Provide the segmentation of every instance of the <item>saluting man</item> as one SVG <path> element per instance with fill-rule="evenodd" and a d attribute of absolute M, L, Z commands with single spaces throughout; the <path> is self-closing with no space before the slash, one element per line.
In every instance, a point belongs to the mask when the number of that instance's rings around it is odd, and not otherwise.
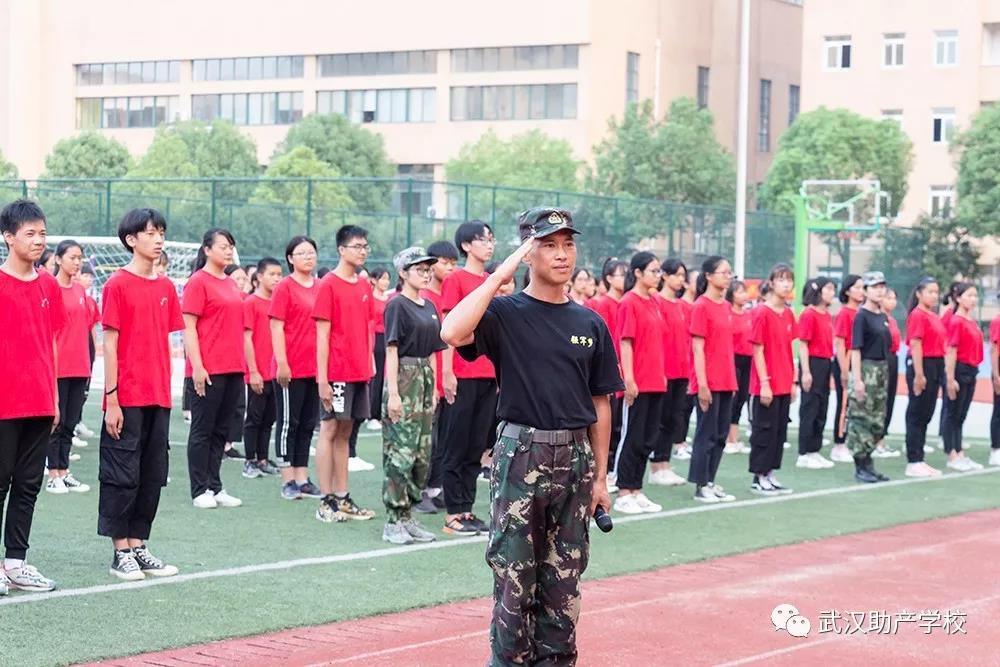
<path fill-rule="evenodd" d="M 495 364 L 499 389 L 498 414 L 500 421 L 491 472 L 492 516 L 486 558 L 494 573 L 494 607 L 491 633 L 492 665 L 574 665 L 577 657 L 575 629 L 580 609 L 579 577 L 587 566 L 589 551 L 589 521 L 597 507 L 610 507 L 606 478 L 611 419 L 608 396 L 624 389 L 611 336 L 600 315 L 569 300 L 563 291 L 576 263 L 575 229 L 569 211 L 544 206 L 521 213 L 518 223 L 522 246 L 447 315 L 442 327 L 442 339 L 470 361 L 483 354 Z M 494 298 L 500 286 L 511 279 L 523 261 L 530 270 L 530 285 L 518 295 Z"/>

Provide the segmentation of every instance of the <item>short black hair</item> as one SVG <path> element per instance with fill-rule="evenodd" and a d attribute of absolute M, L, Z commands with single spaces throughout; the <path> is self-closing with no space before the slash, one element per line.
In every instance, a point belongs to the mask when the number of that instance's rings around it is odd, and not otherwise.
<path fill-rule="evenodd" d="M 256 270 L 258 274 L 262 273 L 270 266 L 277 266 L 281 269 L 281 263 L 276 258 L 269 256 L 264 256 L 256 265 Z"/>
<path fill-rule="evenodd" d="M 426 251 L 428 256 L 444 259 L 458 260 L 459 256 L 458 250 L 452 242 L 445 240 L 440 240 L 434 242 L 427 246 Z"/>
<path fill-rule="evenodd" d="M 83 248 L 77 241 L 70 239 L 65 239 L 58 244 L 54 252 L 55 256 L 60 259 L 64 256 L 67 251 L 74 247 L 80 249 L 81 253 L 83 252 Z M 57 276 L 60 269 L 57 263 L 55 272 Z"/>
<path fill-rule="evenodd" d="M 9 233 L 13 235 L 26 223 L 36 221 L 47 222 L 45 215 L 40 206 L 34 201 L 22 198 L 13 201 L 6 205 L 0 212 L 0 234 Z"/>
<path fill-rule="evenodd" d="M 164 249 L 161 253 L 158 263 L 164 266 L 169 266 L 170 259 L 167 252 Z"/>
<path fill-rule="evenodd" d="M 838 294 L 839 301 L 843 304 L 847 304 L 849 300 L 848 293 L 851 287 L 863 278 L 861 276 L 856 274 L 848 274 L 843 281 Z"/>
<path fill-rule="evenodd" d="M 245 269 L 240 265 L 236 263 L 228 265 L 224 268 L 224 275 L 230 276 L 237 271 L 243 271 L 246 273 Z"/>
<path fill-rule="evenodd" d="M 133 250 L 126 241 L 127 236 L 135 236 L 144 231 L 149 223 L 153 223 L 154 229 L 165 232 L 167 228 L 166 220 L 160 212 L 151 208 L 136 208 L 127 212 L 120 221 L 118 228 L 118 236 L 122 244 L 130 254 Z"/>
<path fill-rule="evenodd" d="M 389 271 L 382 267 L 376 267 L 369 270 L 368 276 L 371 281 L 375 281 L 379 280 L 383 276 L 389 275 Z"/>
<path fill-rule="evenodd" d="M 459 225 L 455 233 L 455 246 L 462 257 L 467 257 L 467 253 L 463 248 L 463 243 L 470 243 L 474 240 L 482 237 L 486 231 L 493 233 L 492 228 L 486 223 L 477 219 L 471 221 L 465 222 Z"/>
<path fill-rule="evenodd" d="M 734 296 L 737 291 L 742 288 L 746 289 L 745 288 L 745 284 L 742 280 L 733 279 L 731 283 L 725 294 L 725 298 L 730 304 L 734 304 Z"/>
<path fill-rule="evenodd" d="M 625 261 L 614 257 L 609 257 L 603 264 L 601 274 L 601 281 L 607 290 L 611 288 L 608 278 L 614 275 L 621 268 L 623 278 L 627 276 L 629 264 Z"/>
<path fill-rule="evenodd" d="M 325 277 L 331 271 L 330 267 L 324 266 L 318 269 L 317 274 L 317 278 L 321 279 Z"/>
<path fill-rule="evenodd" d="M 807 281 L 803 288 L 802 295 L 802 302 L 804 306 L 815 306 L 820 304 L 822 292 L 826 285 L 835 283 L 831 278 L 821 276 Z"/>
<path fill-rule="evenodd" d="M 290 259 L 296 247 L 303 243 L 309 243 L 318 254 L 318 247 L 316 241 L 309 237 L 304 235 L 297 235 L 292 237 L 286 245 L 285 254 L 286 261 L 289 271 L 293 271 L 293 266 Z"/>
<path fill-rule="evenodd" d="M 358 238 L 367 240 L 368 235 L 368 231 L 360 226 L 352 225 L 343 225 L 336 233 L 335 239 L 337 247 L 341 247 L 346 246 L 347 242 L 353 239 Z"/>
<path fill-rule="evenodd" d="M 92 266 L 88 260 L 83 262 L 81 266 L 80 273 L 95 276 L 95 272 Z"/>
<path fill-rule="evenodd" d="M 54 254 L 51 248 L 46 247 L 43 251 L 39 258 L 34 265 L 36 268 L 43 267 L 52 258 Z"/>

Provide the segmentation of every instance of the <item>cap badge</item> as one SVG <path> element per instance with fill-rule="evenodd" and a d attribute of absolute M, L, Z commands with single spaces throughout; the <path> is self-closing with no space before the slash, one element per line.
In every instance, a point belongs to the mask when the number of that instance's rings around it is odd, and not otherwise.
<path fill-rule="evenodd" d="M 558 225 L 565 224 L 565 220 L 559 212 L 553 211 L 548 218 L 548 223 L 551 225 Z"/>

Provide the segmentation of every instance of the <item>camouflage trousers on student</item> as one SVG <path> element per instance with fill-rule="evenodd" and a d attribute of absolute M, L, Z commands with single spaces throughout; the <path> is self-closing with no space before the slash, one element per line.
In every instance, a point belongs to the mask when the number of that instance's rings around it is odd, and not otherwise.
<path fill-rule="evenodd" d="M 386 508 L 387 520 L 393 522 L 410 518 L 410 509 L 413 504 L 419 503 L 429 470 L 431 448 L 431 431 L 433 414 L 434 382 L 433 371 L 425 359 L 401 362 L 398 371 L 398 384 L 402 407 L 403 417 L 398 423 L 392 423 L 388 416 L 388 384 L 383 392 L 382 426 L 384 478 L 383 487 L 383 501 Z"/>
<path fill-rule="evenodd" d="M 866 457 L 874 451 L 876 443 L 884 437 L 884 423 L 887 406 L 888 367 L 885 361 L 873 361 L 863 360 L 861 373 L 865 388 L 864 400 L 858 400 L 853 388 L 853 378 L 849 385 L 846 444 L 855 458 Z"/>
<path fill-rule="evenodd" d="M 567 445 L 553 445 L 530 442 L 530 436 L 517 439 L 501 435 L 494 448 L 491 475 L 491 523 L 486 558 L 494 573 L 494 605 L 491 632 L 492 656 L 489 665 L 574 665 L 576 660 L 576 625 L 580 610 L 579 578 L 587 566 L 589 554 L 589 528 L 594 459 L 589 442 L 584 436 Z"/>

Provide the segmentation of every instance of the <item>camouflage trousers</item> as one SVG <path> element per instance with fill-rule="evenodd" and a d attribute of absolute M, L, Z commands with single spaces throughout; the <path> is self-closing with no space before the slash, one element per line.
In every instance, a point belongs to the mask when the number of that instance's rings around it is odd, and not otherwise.
<path fill-rule="evenodd" d="M 415 363 L 400 363 L 398 371 L 398 386 L 402 404 L 403 418 L 395 424 L 390 421 L 388 415 L 388 383 L 383 392 L 382 421 L 384 478 L 383 485 L 383 501 L 386 508 L 387 521 L 394 522 L 410 518 L 411 505 L 418 503 L 429 472 L 434 393 L 435 389 L 433 371 L 425 359 Z"/>
<path fill-rule="evenodd" d="M 876 361 L 862 360 L 861 374 L 865 387 L 865 400 L 858 400 L 853 389 L 853 378 L 849 384 L 846 443 L 855 458 L 865 457 L 871 454 L 877 442 L 883 438 L 887 405 L 888 367 L 885 361 Z"/>
<path fill-rule="evenodd" d="M 491 522 L 486 558 L 494 573 L 494 605 L 491 631 L 492 665 L 573 665 L 576 661 L 576 625 L 580 610 L 579 580 L 588 563 L 590 507 L 594 469 L 593 453 L 586 437 L 567 445 L 547 445 L 501 436 L 494 447 L 491 475 Z"/>

